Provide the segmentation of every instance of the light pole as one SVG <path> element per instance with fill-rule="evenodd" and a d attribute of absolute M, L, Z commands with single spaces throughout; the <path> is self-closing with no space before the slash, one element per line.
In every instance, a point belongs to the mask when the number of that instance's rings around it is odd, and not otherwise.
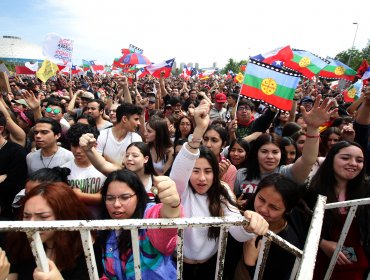
<path fill-rule="evenodd" d="M 353 41 L 352 47 L 350 52 L 348 61 L 347 65 L 349 66 L 349 65 L 351 61 L 351 57 L 352 53 L 351 51 L 353 51 L 356 37 L 359 24 L 356 22 L 352 24 L 356 25 L 356 29 Z"/>

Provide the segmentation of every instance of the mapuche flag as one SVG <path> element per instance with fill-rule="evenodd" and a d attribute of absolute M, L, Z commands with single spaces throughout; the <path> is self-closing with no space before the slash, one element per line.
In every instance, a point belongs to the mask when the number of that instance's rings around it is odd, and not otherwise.
<path fill-rule="evenodd" d="M 353 81 L 357 72 L 346 65 L 340 61 L 329 58 L 327 58 L 330 63 L 322 69 L 319 73 L 319 77 L 325 78 L 328 79 L 342 79 L 350 81 Z"/>
<path fill-rule="evenodd" d="M 329 64 L 329 61 L 307 51 L 301 50 L 297 50 L 293 49 L 293 53 L 294 55 L 293 59 L 289 60 L 290 61 L 286 61 L 285 60 L 284 67 L 292 69 L 299 72 L 306 77 L 310 79 L 314 77 L 316 75 L 325 67 Z"/>
<path fill-rule="evenodd" d="M 241 94 L 252 99 L 262 101 L 271 105 L 281 110 L 288 111 L 292 108 L 294 94 L 300 80 L 301 76 L 300 74 L 294 72 L 288 71 L 251 59 L 250 58 L 245 74 L 243 84 L 241 90 Z"/>
<path fill-rule="evenodd" d="M 357 82 L 351 85 L 345 90 L 343 92 L 344 101 L 352 103 L 353 102 L 359 98 L 360 98 L 362 89 L 363 87 L 363 82 L 362 80 L 358 80 Z"/>

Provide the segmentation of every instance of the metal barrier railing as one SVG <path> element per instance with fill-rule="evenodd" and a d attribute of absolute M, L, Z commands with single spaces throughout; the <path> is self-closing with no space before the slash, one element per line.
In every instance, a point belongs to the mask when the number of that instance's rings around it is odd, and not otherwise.
<path fill-rule="evenodd" d="M 222 279 L 227 240 L 227 234 L 229 226 L 244 226 L 249 222 L 241 216 L 239 217 L 228 217 L 220 218 L 216 217 L 194 218 L 162 219 L 113 220 L 97 220 L 87 221 L 83 220 L 75 221 L 18 221 L 0 222 L 0 231 L 21 231 L 27 234 L 38 267 L 44 271 L 48 271 L 48 264 L 45 252 L 41 241 L 39 232 L 51 230 L 66 231 L 80 231 L 83 246 L 89 273 L 91 279 L 99 279 L 90 231 L 95 230 L 112 230 L 123 229 L 130 230 L 131 232 L 135 271 L 135 275 L 136 279 L 141 279 L 138 232 L 139 229 L 152 228 L 178 228 L 177 253 L 177 279 L 182 279 L 183 255 L 183 232 L 185 227 L 221 227 L 220 234 L 217 261 L 216 279 Z M 302 257 L 302 251 L 284 240 L 272 232 L 268 232 L 267 236 L 271 240 L 283 246 L 298 257 Z"/>
<path fill-rule="evenodd" d="M 182 279 L 183 257 L 183 238 L 184 228 L 191 227 L 220 227 L 220 234 L 218 248 L 217 265 L 215 279 L 222 280 L 226 249 L 228 228 L 231 226 L 245 226 L 248 222 L 243 216 L 239 217 L 215 217 L 193 218 L 161 219 L 109 220 L 97 220 L 87 221 L 83 220 L 75 221 L 8 221 L 0 221 L 0 231 L 21 231 L 27 234 L 38 267 L 44 271 L 49 271 L 48 263 L 39 232 L 48 230 L 69 231 L 79 231 L 80 233 L 90 277 L 90 279 L 99 279 L 93 247 L 93 242 L 90 231 L 95 230 L 114 230 L 123 229 L 131 231 L 133 255 L 134 256 L 135 278 L 141 279 L 138 231 L 140 229 L 155 228 L 178 228 L 177 251 L 177 279 Z M 344 228 L 333 256 L 325 279 L 329 279 L 341 248 L 344 242 L 346 234 L 345 229 L 348 229 L 358 205 L 370 204 L 370 198 L 366 199 L 327 204 L 325 205 L 326 197 L 319 196 L 314 212 L 305 247 L 303 251 L 291 244 L 274 233 L 270 231 L 263 237 L 262 244 L 257 263 L 254 279 L 263 279 L 263 270 L 268 254 L 269 245 L 273 242 L 296 256 L 296 260 L 291 275 L 290 279 L 294 279 L 303 280 L 312 279 L 319 243 L 323 219 L 325 209 L 330 209 L 340 207 L 351 207 Z"/>

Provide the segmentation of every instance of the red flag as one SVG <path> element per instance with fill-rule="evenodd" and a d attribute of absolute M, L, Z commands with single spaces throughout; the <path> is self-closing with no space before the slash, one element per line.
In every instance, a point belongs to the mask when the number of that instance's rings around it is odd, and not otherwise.
<path fill-rule="evenodd" d="M 18 74 L 22 74 L 35 75 L 36 73 L 36 71 L 33 71 L 28 68 L 24 66 L 15 66 L 16 73 Z"/>
<path fill-rule="evenodd" d="M 357 71 L 357 75 L 356 76 L 360 78 L 362 78 L 363 74 L 366 72 L 369 67 L 369 65 L 366 59 L 363 59 L 363 60 Z"/>
<path fill-rule="evenodd" d="M 131 53 L 129 49 L 123 48 L 121 51 L 122 55 L 124 56 Z"/>

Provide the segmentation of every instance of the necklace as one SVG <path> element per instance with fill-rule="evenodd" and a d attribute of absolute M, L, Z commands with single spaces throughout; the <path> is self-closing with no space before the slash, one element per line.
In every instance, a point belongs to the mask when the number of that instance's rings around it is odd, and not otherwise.
<path fill-rule="evenodd" d="M 44 167 L 45 168 L 49 168 L 50 165 L 54 157 L 58 151 L 60 149 L 57 149 L 57 150 L 52 156 L 48 164 L 47 165 L 46 167 L 44 161 L 42 154 L 42 151 L 40 151 L 40 159 Z"/>
<path fill-rule="evenodd" d="M 0 150 L 7 144 L 7 140 L 4 140 L 3 144 L 0 146 Z"/>

